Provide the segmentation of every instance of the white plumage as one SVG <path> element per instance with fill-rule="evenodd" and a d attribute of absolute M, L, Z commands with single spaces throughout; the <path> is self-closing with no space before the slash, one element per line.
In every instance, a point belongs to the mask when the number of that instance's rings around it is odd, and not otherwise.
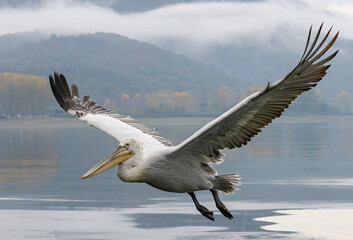
<path fill-rule="evenodd" d="M 205 190 L 211 190 L 217 207 L 223 215 L 230 219 L 234 218 L 218 197 L 218 192 L 232 193 L 237 189 L 240 183 L 240 178 L 237 174 L 219 175 L 210 164 L 222 162 L 222 149 L 231 149 L 245 145 L 266 126 L 270 124 L 272 120 L 280 116 L 283 112 L 299 95 L 315 86 L 325 75 L 329 66 L 325 64 L 335 57 L 338 51 L 322 59 L 323 56 L 333 44 L 338 37 L 338 33 L 324 46 L 332 27 L 319 43 L 318 42 L 322 27 L 321 25 L 314 39 L 310 45 L 311 27 L 303 55 L 297 66 L 281 80 L 267 86 L 263 91 L 257 92 L 248 97 L 219 117 L 209 123 L 179 145 L 174 146 L 157 132 L 130 118 L 113 112 L 98 105 L 87 96 L 80 99 L 77 86 L 73 84 L 70 91 L 65 77 L 55 72 L 54 78 L 50 75 L 50 83 L 54 96 L 63 109 L 80 120 L 100 129 L 117 139 L 120 143 L 119 148 L 106 159 L 95 166 L 84 175 L 83 179 L 97 175 L 112 167 L 117 165 L 117 173 L 120 179 L 127 182 L 144 182 L 161 190 L 173 192 L 189 193 L 201 214 L 214 221 L 213 212 L 198 203 L 194 191 Z"/>

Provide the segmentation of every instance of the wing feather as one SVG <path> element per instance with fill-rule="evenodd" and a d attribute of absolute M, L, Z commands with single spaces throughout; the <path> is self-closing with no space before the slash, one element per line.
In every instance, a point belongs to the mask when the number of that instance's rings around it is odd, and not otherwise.
<path fill-rule="evenodd" d="M 88 95 L 83 96 L 83 99 L 79 98 L 79 93 L 76 85 L 72 83 L 71 92 L 64 75 L 54 72 L 54 79 L 52 75 L 49 76 L 50 84 L 54 97 L 63 109 L 80 120 L 86 122 L 92 126 L 96 127 L 111 135 L 119 141 L 120 141 L 130 138 L 135 138 L 145 144 L 149 144 L 153 147 L 160 145 L 168 147 L 172 146 L 171 142 L 162 137 L 158 132 L 147 127 L 138 121 L 126 116 L 115 113 L 98 105 L 93 101 L 92 101 Z"/>
<path fill-rule="evenodd" d="M 230 149 L 241 146 L 246 144 L 265 127 L 271 123 L 276 118 L 280 117 L 284 111 L 299 95 L 315 86 L 325 75 L 330 65 L 324 65 L 337 55 L 338 50 L 322 60 L 318 61 L 331 47 L 337 39 L 339 32 L 322 48 L 328 38 L 332 27 L 316 47 L 323 26 L 321 25 L 311 45 L 309 46 L 311 35 L 312 27 L 310 28 L 307 41 L 304 52 L 297 66 L 281 80 L 267 85 L 265 89 L 249 96 L 234 107 L 219 117 L 207 124 L 193 135 L 177 146 L 175 151 L 170 154 L 183 154 L 185 157 L 188 154 L 198 156 L 201 162 L 212 163 L 218 163 L 222 161 L 222 155 L 221 151 L 226 148 Z"/>

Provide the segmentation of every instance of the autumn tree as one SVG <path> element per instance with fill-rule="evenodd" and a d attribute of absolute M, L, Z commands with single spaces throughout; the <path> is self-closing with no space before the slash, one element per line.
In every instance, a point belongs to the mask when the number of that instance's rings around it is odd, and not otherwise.
<path fill-rule="evenodd" d="M 223 112 L 234 106 L 236 103 L 237 98 L 236 97 L 236 92 L 232 89 L 227 86 L 223 86 L 217 90 L 217 106 L 219 110 Z"/>
<path fill-rule="evenodd" d="M 48 83 L 45 78 L 33 75 L 10 73 L 0 73 L 0 114 L 13 118 L 24 116 L 37 116 L 45 114 L 46 108 L 49 104 L 50 98 L 50 93 Z"/>
<path fill-rule="evenodd" d="M 166 113 L 169 115 L 184 113 L 192 113 L 195 109 L 197 103 L 194 97 L 189 93 L 185 91 L 179 91 L 163 90 L 157 92 L 148 94 L 145 96 L 146 110 L 153 113 Z"/>

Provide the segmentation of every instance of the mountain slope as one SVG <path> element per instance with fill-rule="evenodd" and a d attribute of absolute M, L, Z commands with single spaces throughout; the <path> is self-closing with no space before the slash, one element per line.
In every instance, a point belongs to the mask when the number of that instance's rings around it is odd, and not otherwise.
<path fill-rule="evenodd" d="M 35 42 L 28 42 L 16 48 L 0 52 L 0 72 L 10 72 L 32 74 L 46 77 L 54 71 L 63 72 L 70 82 L 74 82 L 78 84 L 82 92 L 89 93 L 98 101 L 103 101 L 107 98 L 117 99 L 123 94 L 145 94 L 162 90 L 187 91 L 198 97 L 207 98 L 213 95 L 217 89 L 225 85 L 236 88 L 239 84 L 232 78 L 213 67 L 189 59 L 184 56 L 171 53 L 154 46 L 114 34 L 97 33 L 88 35 L 58 37 L 54 35 L 48 39 Z"/>
<path fill-rule="evenodd" d="M 260 43 L 262 41 L 245 41 L 241 44 L 211 44 L 198 51 L 190 51 L 194 43 L 185 41 L 180 43 L 170 44 L 165 44 L 160 46 L 171 51 L 181 53 L 191 58 L 216 67 L 226 73 L 237 78 L 243 85 L 248 86 L 254 85 L 258 86 L 262 86 L 267 82 L 273 82 L 283 77 L 297 65 L 305 46 L 306 36 L 302 36 L 303 40 L 296 44 L 288 44 L 296 41 L 285 41 L 281 40 L 286 36 L 295 37 L 289 32 L 282 33 L 276 32 L 271 38 L 273 42 Z M 343 38 L 339 37 L 330 51 L 340 50 L 337 56 L 331 63 L 332 65 L 324 79 L 315 89 L 319 89 L 323 92 L 323 96 L 326 102 L 332 102 L 336 95 L 343 91 L 353 92 L 352 76 L 353 72 L 352 64 L 353 60 L 353 40 Z M 183 46 L 188 46 L 188 48 L 183 48 Z"/>

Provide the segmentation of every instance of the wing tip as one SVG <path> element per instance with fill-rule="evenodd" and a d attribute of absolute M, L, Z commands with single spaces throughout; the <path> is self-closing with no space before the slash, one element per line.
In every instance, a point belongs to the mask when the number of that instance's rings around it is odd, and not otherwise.
<path fill-rule="evenodd" d="M 71 102 L 73 97 L 67 83 L 67 81 L 64 75 L 60 74 L 56 71 L 54 71 L 54 74 L 49 74 L 49 82 L 54 96 L 59 105 L 67 112 L 73 107 Z"/>
<path fill-rule="evenodd" d="M 77 85 L 73 83 L 71 86 L 71 89 L 72 95 L 78 98 L 79 98 L 79 91 Z"/>

